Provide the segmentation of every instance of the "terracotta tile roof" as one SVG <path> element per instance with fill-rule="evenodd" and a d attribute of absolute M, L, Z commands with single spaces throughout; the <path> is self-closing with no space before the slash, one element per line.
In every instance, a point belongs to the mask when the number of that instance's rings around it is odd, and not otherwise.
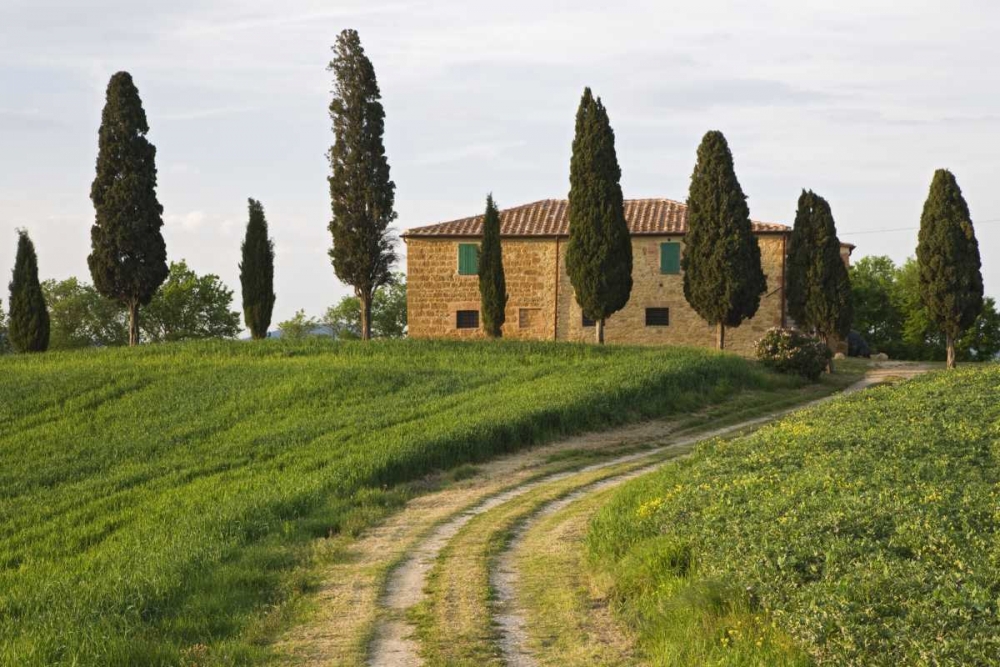
<path fill-rule="evenodd" d="M 501 211 L 501 236 L 533 236 L 544 237 L 569 236 L 568 201 L 549 199 L 507 209 Z M 633 235 L 683 234 L 687 231 L 686 218 L 686 204 L 668 199 L 636 199 L 625 201 L 625 218 Z M 468 237 L 481 235 L 483 215 L 409 229 L 403 232 L 403 237 Z M 780 224 L 753 221 L 754 232 L 790 232 L 790 228 Z"/>

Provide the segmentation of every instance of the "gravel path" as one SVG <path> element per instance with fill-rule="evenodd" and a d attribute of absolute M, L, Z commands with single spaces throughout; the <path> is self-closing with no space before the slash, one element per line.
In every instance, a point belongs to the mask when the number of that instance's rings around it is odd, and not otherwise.
<path fill-rule="evenodd" d="M 655 447 L 635 453 L 607 459 L 584 468 L 531 479 L 486 497 L 469 509 L 457 513 L 440 523 L 410 547 L 399 565 L 390 572 L 379 605 L 380 610 L 368 654 L 367 664 L 380 667 L 409 667 L 423 664 L 413 627 L 406 618 L 406 612 L 424 600 L 428 574 L 448 542 L 473 518 L 488 512 L 544 484 L 566 479 L 579 474 L 653 457 L 669 450 L 689 447 L 698 441 L 727 435 L 756 427 L 797 410 L 816 405 L 833 397 L 826 397 L 809 403 L 723 428 L 678 438 L 670 435 L 675 426 L 664 422 L 654 422 L 603 433 L 592 434 L 564 443 L 587 447 L 596 447 L 634 443 L 658 443 Z M 512 542 L 497 560 L 491 579 L 499 598 L 494 614 L 500 630 L 502 652 L 506 663 L 513 666 L 535 665 L 526 647 L 526 623 L 516 604 L 517 573 L 511 560 L 525 531 L 541 518 L 556 512 L 582 498 L 652 471 L 669 461 L 659 462 L 598 482 L 542 507 L 538 513 L 519 527 Z M 872 369 L 866 377 L 841 393 L 860 390 L 891 377 L 909 377 L 930 369 L 921 365 L 886 362 Z"/>

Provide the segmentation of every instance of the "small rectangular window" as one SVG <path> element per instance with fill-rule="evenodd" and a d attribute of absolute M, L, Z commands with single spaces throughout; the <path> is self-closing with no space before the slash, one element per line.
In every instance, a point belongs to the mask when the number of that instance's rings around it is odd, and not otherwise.
<path fill-rule="evenodd" d="M 521 308 L 519 311 L 519 329 L 526 329 L 537 328 L 541 323 L 541 309 L 537 308 Z"/>
<path fill-rule="evenodd" d="M 583 327 L 592 327 L 596 325 L 595 321 L 589 318 L 585 315 L 581 315 L 581 323 Z"/>
<path fill-rule="evenodd" d="M 456 312 L 456 328 L 461 329 L 477 329 L 479 326 L 479 311 L 475 310 L 460 310 Z"/>
<path fill-rule="evenodd" d="M 645 326 L 669 326 L 669 308 L 647 308 L 645 311 Z"/>
<path fill-rule="evenodd" d="M 465 243 L 458 245 L 458 275 L 478 275 L 478 259 L 479 249 L 477 244 Z"/>
<path fill-rule="evenodd" d="M 674 242 L 669 242 L 660 244 L 660 274 L 679 274 L 681 269 L 680 264 L 680 243 Z"/>

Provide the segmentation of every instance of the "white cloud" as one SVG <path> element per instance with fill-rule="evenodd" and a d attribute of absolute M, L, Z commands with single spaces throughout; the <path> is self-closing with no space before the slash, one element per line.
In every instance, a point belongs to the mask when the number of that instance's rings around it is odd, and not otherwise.
<path fill-rule="evenodd" d="M 169 214 L 165 216 L 164 223 L 171 227 L 179 227 L 187 232 L 195 231 L 204 226 L 208 218 L 204 211 L 197 210 L 182 214 Z"/>

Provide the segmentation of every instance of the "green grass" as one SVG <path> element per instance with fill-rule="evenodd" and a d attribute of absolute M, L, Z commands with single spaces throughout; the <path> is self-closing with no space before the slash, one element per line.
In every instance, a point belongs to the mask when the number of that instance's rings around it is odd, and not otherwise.
<path fill-rule="evenodd" d="M 872 389 L 805 411 L 738 441 L 706 443 L 690 459 L 624 486 L 593 520 L 588 538 L 591 567 L 612 577 L 617 615 L 637 633 L 644 654 L 656 665 L 992 665 L 1000 651 L 1000 464 L 1000 365 L 928 375 L 902 384 Z"/>
<path fill-rule="evenodd" d="M 402 341 L 370 344 L 270 341 L 263 343 L 211 342 L 1 358 L 0 370 L 0 664 L 148 665 L 169 664 L 246 664 L 267 658 L 267 640 L 289 621 L 298 601 L 316 584 L 310 545 L 319 537 L 357 533 L 399 507 L 415 490 L 404 485 L 428 473 L 468 465 L 563 434 L 654 416 L 688 413 L 744 389 L 786 388 L 795 382 L 768 375 L 739 358 L 702 351 L 510 342 L 487 344 Z"/>

